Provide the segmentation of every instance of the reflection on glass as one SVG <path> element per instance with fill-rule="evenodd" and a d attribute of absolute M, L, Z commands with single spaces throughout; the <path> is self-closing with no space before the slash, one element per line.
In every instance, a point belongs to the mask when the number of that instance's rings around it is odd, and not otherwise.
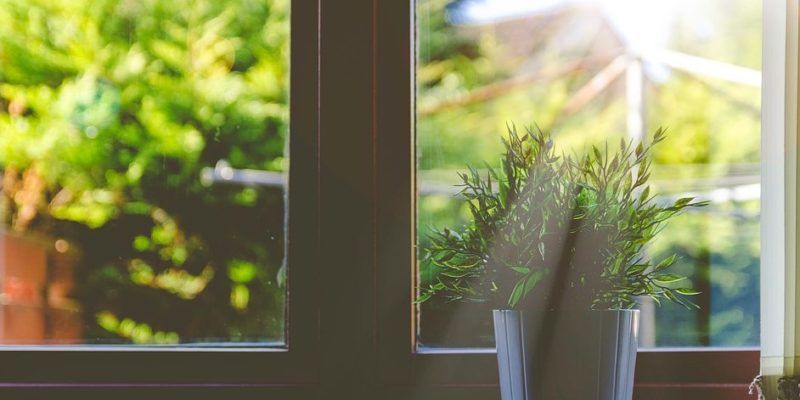
<path fill-rule="evenodd" d="M 559 147 L 581 155 L 591 144 L 618 143 L 620 139 L 647 140 L 659 126 L 667 129 L 668 138 L 654 150 L 652 186 L 661 198 L 696 196 L 712 205 L 675 218 L 647 251 L 656 258 L 676 252 L 679 257 L 675 272 L 686 274 L 701 294 L 693 299 L 702 309 L 690 310 L 670 304 L 657 305 L 643 299 L 640 347 L 677 346 L 758 346 L 758 309 L 761 3 L 746 0 L 660 1 L 623 0 L 475 1 L 417 0 L 417 103 L 418 250 L 427 247 L 432 228 L 460 226 L 470 219 L 468 209 L 458 195 L 458 171 L 483 162 L 496 166 L 503 150 L 501 140 L 508 124 L 527 126 L 535 124 L 552 134 Z M 419 343 L 424 347 L 490 347 L 493 343 L 490 312 L 479 304 L 469 305 L 428 301 L 419 308 Z M 419 264 L 419 282 L 423 286 L 435 280 L 435 271 L 422 260 Z"/>
<path fill-rule="evenodd" d="M 187 0 L 106 1 L 82 0 L 66 2 L 0 0 L 0 219 L 0 344 L 159 344 L 240 342 L 280 345 L 284 338 L 284 185 L 288 162 L 284 153 L 288 122 L 288 0 L 191 1 Z"/>

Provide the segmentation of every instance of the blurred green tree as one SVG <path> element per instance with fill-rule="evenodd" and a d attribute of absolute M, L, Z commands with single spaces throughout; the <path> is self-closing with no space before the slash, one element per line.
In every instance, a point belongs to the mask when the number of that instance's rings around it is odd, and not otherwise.
<path fill-rule="evenodd" d="M 201 170 L 224 158 L 234 167 L 283 172 L 289 164 L 284 153 L 288 121 L 289 0 L 145 0 L 141 1 L 85 0 L 58 2 L 47 0 L 0 0 L 0 167 L 3 171 L 2 218 L 10 229 L 64 238 L 81 250 L 77 296 L 88 324 L 87 341 L 161 342 L 282 340 L 283 336 L 284 293 L 281 268 L 284 250 L 284 196 L 282 188 L 202 185 Z"/>

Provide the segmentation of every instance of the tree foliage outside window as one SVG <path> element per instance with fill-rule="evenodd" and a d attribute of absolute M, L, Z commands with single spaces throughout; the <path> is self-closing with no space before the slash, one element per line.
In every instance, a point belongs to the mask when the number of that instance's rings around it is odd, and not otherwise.
<path fill-rule="evenodd" d="M 0 214 L 8 230 L 64 240 L 79 251 L 76 292 L 86 327 L 83 340 L 92 343 L 155 343 L 283 340 L 284 305 L 284 190 L 276 188 L 202 184 L 201 171 L 224 159 L 233 167 L 285 172 L 289 164 L 284 149 L 288 127 L 289 0 L 190 0 L 98 1 L 0 0 L 0 168 L 3 174 Z"/>
<path fill-rule="evenodd" d="M 418 198 L 418 249 L 428 248 L 436 227 L 463 227 L 470 219 L 469 208 L 454 195 L 458 172 L 467 172 L 466 166 L 486 161 L 494 168 L 500 167 L 501 139 L 509 122 L 523 127 L 535 124 L 551 134 L 558 147 L 580 154 L 591 147 L 626 139 L 626 75 L 613 79 L 608 87 L 580 108 L 570 109 L 576 93 L 626 48 L 598 17 L 600 6 L 555 7 L 547 12 L 516 15 L 490 22 L 460 21 L 457 11 L 473 2 L 436 0 L 418 0 L 417 5 L 417 109 L 416 132 L 420 194 Z M 703 309 L 691 312 L 667 303 L 652 310 L 657 322 L 649 346 L 750 346 L 758 344 L 759 203 L 758 199 L 717 201 L 701 210 L 676 217 L 647 250 L 655 259 L 677 253 L 675 273 L 689 276 L 693 286 L 704 293 L 692 299 Z M 653 191 L 666 199 L 716 190 L 728 180 L 757 178 L 760 155 L 760 91 L 755 88 L 645 63 L 645 133 L 665 126 L 668 138 L 653 152 Z M 745 0 L 707 0 L 681 3 L 681 14 L 671 24 L 664 47 L 674 51 L 754 69 L 760 69 L 761 3 Z M 464 305 L 437 304 L 433 299 L 421 306 L 421 342 L 433 346 L 492 346 L 489 319 L 483 323 L 437 322 L 452 316 L 489 314 L 487 309 L 464 311 Z M 436 268 L 420 256 L 419 275 L 422 288 L 435 281 Z"/>

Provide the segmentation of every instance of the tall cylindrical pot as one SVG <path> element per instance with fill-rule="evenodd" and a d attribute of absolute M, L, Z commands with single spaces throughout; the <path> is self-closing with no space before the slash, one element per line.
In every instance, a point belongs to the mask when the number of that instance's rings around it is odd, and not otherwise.
<path fill-rule="evenodd" d="M 631 400 L 637 347 L 639 310 L 540 312 L 525 312 L 510 310 L 494 310 L 494 322 L 500 385 L 502 400 Z"/>

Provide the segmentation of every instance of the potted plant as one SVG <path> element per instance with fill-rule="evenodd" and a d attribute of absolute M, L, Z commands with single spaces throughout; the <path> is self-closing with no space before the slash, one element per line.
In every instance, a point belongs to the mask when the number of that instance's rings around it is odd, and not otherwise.
<path fill-rule="evenodd" d="M 470 167 L 468 173 L 461 173 L 463 199 L 467 201 L 473 219 L 461 229 L 435 230 L 423 260 L 436 270 L 435 282 L 420 290 L 419 303 L 437 297 L 448 301 L 488 303 L 494 308 L 494 322 L 502 398 L 506 400 L 531 399 L 576 399 L 631 400 L 638 325 L 637 297 L 648 296 L 659 304 L 662 298 L 690 307 L 694 305 L 684 297 L 698 293 L 675 284 L 685 278 L 668 271 L 676 256 L 654 261 L 642 252 L 669 219 L 686 208 L 705 205 L 686 197 L 667 204 L 656 202 L 648 186 L 651 146 L 665 139 L 663 130 L 657 130 L 650 144 L 622 142 L 616 152 L 592 147 L 590 152 L 581 158 L 558 155 L 549 136 L 538 129 L 521 135 L 511 126 L 499 169 L 486 165 L 486 172 Z"/>

